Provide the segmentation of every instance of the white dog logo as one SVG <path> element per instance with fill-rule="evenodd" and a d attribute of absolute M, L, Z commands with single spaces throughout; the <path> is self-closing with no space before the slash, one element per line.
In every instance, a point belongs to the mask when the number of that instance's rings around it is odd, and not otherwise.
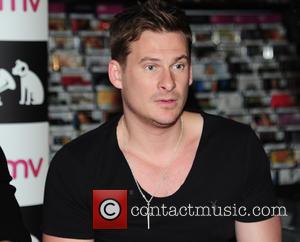
<path fill-rule="evenodd" d="M 8 72 L 4 69 L 0 69 L 0 93 L 1 93 L 7 90 L 14 90 L 16 89 L 16 85 L 15 81 L 12 76 L 11 76 L 9 72 Z M 0 96 L 0 106 L 4 105 L 3 104 Z"/>
<path fill-rule="evenodd" d="M 29 70 L 28 64 L 20 60 L 16 60 L 16 64 L 15 66 L 12 70 L 13 75 L 15 75 L 20 76 L 21 96 L 19 103 L 21 105 L 39 105 L 43 104 L 44 100 L 44 89 L 41 81 L 37 75 L 33 72 Z"/>

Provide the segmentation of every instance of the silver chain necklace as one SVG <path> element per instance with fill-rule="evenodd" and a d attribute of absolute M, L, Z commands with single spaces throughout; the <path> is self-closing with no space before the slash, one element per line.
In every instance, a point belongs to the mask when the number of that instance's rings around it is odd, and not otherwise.
<path fill-rule="evenodd" d="M 129 163 L 127 159 L 126 160 L 130 169 L 135 182 L 138 189 L 141 195 L 147 204 L 147 229 L 150 229 L 150 204 L 152 200 L 154 197 L 154 195 L 152 195 L 148 200 L 142 190 L 142 189 L 134 175 L 133 170 L 130 165 L 130 161 Z M 162 183 L 166 178 L 165 176 L 171 163 L 172 163 L 173 159 L 170 159 L 170 160 L 165 168 L 163 169 L 161 178 L 159 180 L 157 186 L 156 191 L 158 191 Z M 174 148 L 174 153 L 173 151 L 174 156 L 176 155 L 179 145 L 183 135 L 183 120 L 181 116 L 180 118 L 180 125 L 181 129 L 180 130 L 180 134 L 178 138 L 177 142 Z M 122 118 L 122 128 L 123 148 L 126 153 L 127 144 L 125 141 L 125 132 L 124 115 Z"/>

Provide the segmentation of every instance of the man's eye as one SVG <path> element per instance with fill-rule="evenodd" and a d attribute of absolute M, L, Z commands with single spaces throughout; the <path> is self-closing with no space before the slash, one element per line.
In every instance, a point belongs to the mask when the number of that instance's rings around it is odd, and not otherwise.
<path fill-rule="evenodd" d="M 185 65 L 181 63 L 178 63 L 174 65 L 174 69 L 179 70 L 184 70 L 185 66 Z"/>
<path fill-rule="evenodd" d="M 152 65 L 148 65 L 144 68 L 148 71 L 155 71 L 156 70 L 156 66 Z"/>

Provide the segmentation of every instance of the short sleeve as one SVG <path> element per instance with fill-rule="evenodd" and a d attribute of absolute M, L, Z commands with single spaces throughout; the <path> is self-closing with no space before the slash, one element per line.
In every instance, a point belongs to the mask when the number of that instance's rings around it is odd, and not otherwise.
<path fill-rule="evenodd" d="M 93 237 L 91 210 L 88 197 L 89 196 L 87 187 L 85 182 L 87 178 L 81 163 L 78 160 L 79 158 L 64 147 L 64 148 L 57 153 L 51 162 L 47 176 L 45 189 L 43 211 L 43 233 L 50 235 L 64 238 L 83 239 L 92 239 Z"/>
<path fill-rule="evenodd" d="M 241 196 L 241 200 L 239 205 L 245 207 L 247 214 L 243 213 L 239 214 L 235 219 L 241 222 L 256 222 L 264 220 L 274 216 L 274 211 L 276 210 L 277 202 L 271 177 L 270 166 L 270 161 L 264 149 L 260 140 L 254 131 L 249 127 L 249 129 L 246 146 L 245 157 L 243 161 L 246 164 L 243 164 L 245 168 L 245 175 L 243 183 L 243 187 Z"/>

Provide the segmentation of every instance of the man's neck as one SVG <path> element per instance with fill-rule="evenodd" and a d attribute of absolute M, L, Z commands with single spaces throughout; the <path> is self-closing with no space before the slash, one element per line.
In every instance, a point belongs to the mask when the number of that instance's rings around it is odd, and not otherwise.
<path fill-rule="evenodd" d="M 158 160 L 165 160 L 171 156 L 175 152 L 175 148 L 176 149 L 180 148 L 180 144 L 181 140 L 179 140 L 183 134 L 184 128 L 181 122 L 180 117 L 172 124 L 167 127 L 161 127 L 154 122 L 142 120 L 132 115 L 125 114 L 122 118 L 121 123 L 121 127 L 120 131 L 122 138 L 123 148 L 125 144 L 127 150 L 143 157 L 149 157 L 154 158 L 154 157 Z"/>

